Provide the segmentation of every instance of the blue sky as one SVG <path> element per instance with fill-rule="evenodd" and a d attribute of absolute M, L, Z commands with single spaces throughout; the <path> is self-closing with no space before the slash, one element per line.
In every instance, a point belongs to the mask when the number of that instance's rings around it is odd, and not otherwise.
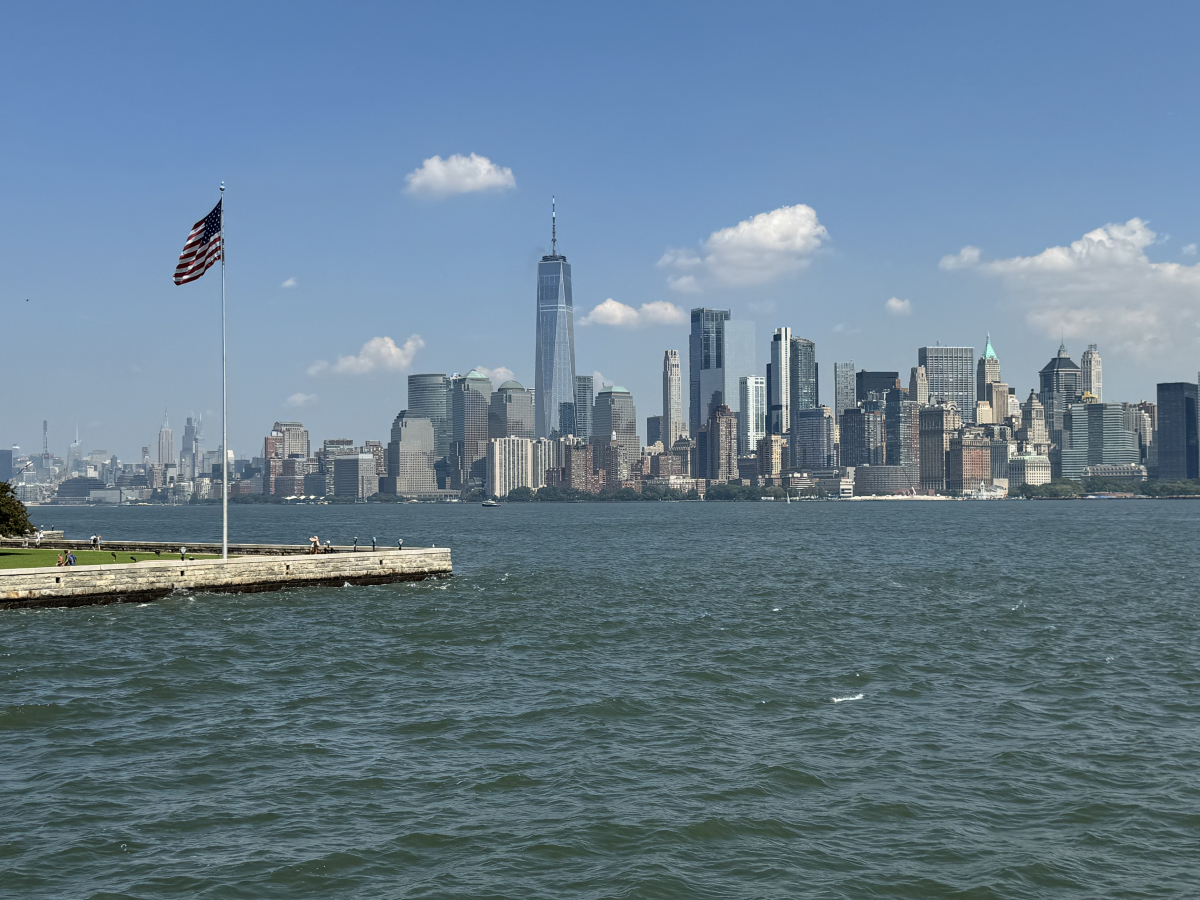
<path fill-rule="evenodd" d="M 661 411 L 661 350 L 686 350 L 686 330 L 669 307 L 720 306 L 757 323 L 761 364 L 771 329 L 782 324 L 816 341 L 823 374 L 838 360 L 907 373 L 921 344 L 981 345 L 989 329 L 1007 380 L 1024 394 L 1064 333 L 1073 357 L 1094 341 L 1105 359 L 1105 400 L 1152 399 L 1156 381 L 1194 379 L 1200 364 L 1200 216 L 1196 200 L 1198 81 L 1193 48 L 1200 10 L 1187 4 L 853 4 L 328 6 L 255 4 L 228 12 L 164 5 L 7 9 L 0 35 L 0 150 L 5 215 L 0 220 L 0 303 L 5 325 L 0 443 L 38 447 L 43 419 L 60 454 L 79 423 L 84 445 L 134 459 L 168 412 L 177 432 L 190 411 L 208 415 L 207 447 L 216 446 L 220 411 L 218 272 L 179 288 L 169 277 L 189 227 L 217 200 L 217 182 L 227 181 L 231 448 L 252 456 L 275 419 L 298 418 L 319 438 L 383 439 L 405 400 L 406 372 L 505 368 L 532 383 L 535 261 L 549 246 L 549 196 L 558 195 L 560 248 L 573 264 L 577 322 L 611 297 L 613 303 L 576 329 L 577 367 L 632 389 L 640 418 Z M 483 190 L 421 194 L 407 179 L 432 157 L 483 156 Z"/>

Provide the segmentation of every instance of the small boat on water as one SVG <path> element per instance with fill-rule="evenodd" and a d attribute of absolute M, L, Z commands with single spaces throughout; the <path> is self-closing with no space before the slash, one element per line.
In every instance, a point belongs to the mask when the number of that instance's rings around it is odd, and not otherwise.
<path fill-rule="evenodd" d="M 499 502 L 493 499 L 488 499 L 482 502 L 482 506 L 485 508 L 491 508 L 500 506 Z"/>

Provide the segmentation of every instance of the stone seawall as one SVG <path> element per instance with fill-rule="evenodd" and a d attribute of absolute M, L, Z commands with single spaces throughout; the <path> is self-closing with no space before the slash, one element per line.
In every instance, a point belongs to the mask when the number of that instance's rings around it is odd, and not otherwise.
<path fill-rule="evenodd" d="M 104 539 L 100 549 L 104 551 L 134 553 L 148 553 L 159 552 L 165 557 L 172 554 L 178 557 L 180 548 L 186 546 L 189 554 L 221 555 L 221 543 L 141 541 L 110 540 Z M 231 556 L 245 556 L 260 555 L 271 556 L 309 554 L 310 548 L 308 543 L 295 545 L 231 543 L 228 550 Z M 87 540 L 46 539 L 38 546 L 42 549 L 57 550 L 91 550 L 93 545 Z M 27 539 L 6 537 L 0 539 L 0 548 L 32 548 L 36 545 L 32 538 Z M 330 547 L 332 552 L 354 552 L 355 548 L 351 545 Z M 357 552 L 371 552 L 369 543 L 357 545 Z M 379 545 L 378 551 L 395 550 L 394 544 Z"/>
<path fill-rule="evenodd" d="M 447 548 L 414 548 L 371 552 L 253 556 L 228 560 L 212 559 L 182 561 L 157 560 L 125 564 L 0 570 L 0 609 L 77 606 L 121 602 L 143 602 L 158 599 L 178 589 L 199 592 L 254 592 L 315 585 L 378 584 L 452 575 L 451 551 Z"/>

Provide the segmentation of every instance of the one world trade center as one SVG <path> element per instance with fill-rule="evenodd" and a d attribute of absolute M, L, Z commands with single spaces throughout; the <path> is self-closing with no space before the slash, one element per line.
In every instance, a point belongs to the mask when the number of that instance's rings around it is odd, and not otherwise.
<path fill-rule="evenodd" d="M 535 377 L 535 413 L 537 438 L 555 438 L 575 433 L 575 408 L 574 404 L 575 372 L 571 268 L 565 257 L 557 253 L 556 216 L 552 197 L 552 253 L 542 257 L 538 267 Z"/>

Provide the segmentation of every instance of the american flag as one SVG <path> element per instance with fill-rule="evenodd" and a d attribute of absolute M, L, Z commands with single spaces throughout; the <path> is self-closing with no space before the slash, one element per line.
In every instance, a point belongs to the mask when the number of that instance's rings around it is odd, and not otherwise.
<path fill-rule="evenodd" d="M 193 281 L 201 277 L 214 263 L 222 258 L 222 238 L 221 233 L 222 199 L 206 217 L 195 224 L 188 236 L 174 274 L 174 284 L 179 285 Z"/>

